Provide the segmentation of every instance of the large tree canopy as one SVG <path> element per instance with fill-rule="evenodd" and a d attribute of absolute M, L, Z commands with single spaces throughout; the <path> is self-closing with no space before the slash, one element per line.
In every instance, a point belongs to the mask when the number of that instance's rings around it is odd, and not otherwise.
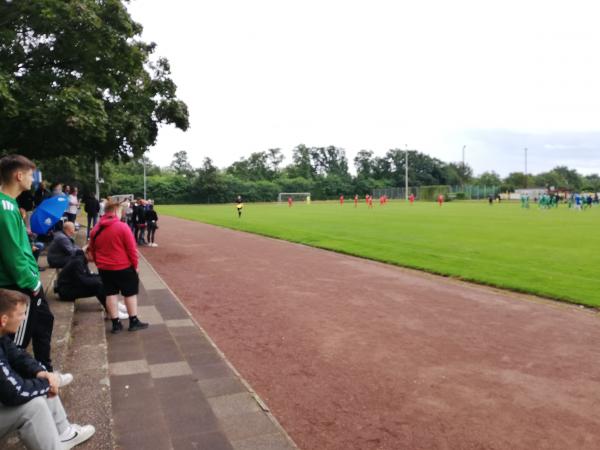
<path fill-rule="evenodd" d="M 0 1 L 0 151 L 20 151 L 32 157 L 66 156 L 88 153 L 103 159 L 141 156 L 156 140 L 159 123 L 173 124 L 184 131 L 188 126 L 187 105 L 176 98 L 176 86 L 170 78 L 170 68 L 167 59 L 150 60 L 156 45 L 142 42 L 139 38 L 143 27 L 132 20 L 121 0 L 15 0 L 11 2 Z"/>

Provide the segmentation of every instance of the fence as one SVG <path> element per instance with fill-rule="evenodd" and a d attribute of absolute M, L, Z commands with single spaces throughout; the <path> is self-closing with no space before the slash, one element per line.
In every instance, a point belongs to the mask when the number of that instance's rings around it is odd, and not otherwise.
<path fill-rule="evenodd" d="M 464 200 L 483 199 L 487 198 L 491 195 L 495 196 L 500 193 L 500 186 L 486 186 L 472 185 L 456 186 L 441 185 L 437 186 L 429 186 L 409 187 L 407 196 L 405 192 L 405 188 L 391 188 L 373 189 L 373 196 L 376 198 L 384 195 L 391 199 L 404 199 L 413 194 L 417 200 L 424 200 L 435 201 L 440 194 L 444 195 L 447 200 Z"/>

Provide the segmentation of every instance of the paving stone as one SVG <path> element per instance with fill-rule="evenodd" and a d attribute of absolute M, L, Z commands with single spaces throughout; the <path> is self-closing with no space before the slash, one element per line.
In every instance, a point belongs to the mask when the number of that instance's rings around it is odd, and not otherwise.
<path fill-rule="evenodd" d="M 203 380 L 215 378 L 231 378 L 235 376 L 234 372 L 230 368 L 225 362 L 218 362 L 220 363 L 201 365 L 194 367 L 194 374 L 199 380 Z"/>
<path fill-rule="evenodd" d="M 215 379 L 201 380 L 197 382 L 200 388 L 200 389 L 207 398 L 218 396 L 228 395 L 243 392 L 247 392 L 246 388 L 238 378 L 213 378 Z"/>
<path fill-rule="evenodd" d="M 297 448 L 289 442 L 283 434 L 271 434 L 267 435 L 256 436 L 241 440 L 233 441 L 232 444 L 235 450 L 293 450 Z"/>
<path fill-rule="evenodd" d="M 146 360 L 135 360 L 131 361 L 118 362 L 109 364 L 109 372 L 111 376 L 130 375 L 135 374 L 144 373 L 149 371 L 148 365 Z"/>
<path fill-rule="evenodd" d="M 189 327 L 195 327 L 195 326 L 194 322 L 190 319 L 174 319 L 172 320 L 165 320 L 165 323 L 168 328 Z"/>
<path fill-rule="evenodd" d="M 158 425 L 154 422 L 153 427 L 148 427 L 137 430 L 119 430 L 116 434 L 116 440 L 118 448 L 125 450 L 132 449 L 163 450 L 170 450 L 172 449 L 170 437 L 166 423 L 162 425 Z"/>
<path fill-rule="evenodd" d="M 113 400 L 113 406 L 131 398 L 136 397 L 144 398 L 144 397 L 153 395 L 154 389 L 153 381 L 149 373 L 142 373 L 144 374 L 139 374 L 120 376 L 114 376 L 110 377 L 111 397 Z"/>
<path fill-rule="evenodd" d="M 208 402 L 204 398 L 195 378 L 191 375 L 186 375 L 175 378 L 163 378 L 153 379 L 153 383 L 154 389 L 161 401 L 168 403 L 171 397 L 176 396 L 188 396 L 196 401 L 198 398 L 202 402 L 208 404 Z"/>
<path fill-rule="evenodd" d="M 212 412 L 208 403 L 202 400 L 201 396 L 189 398 L 185 401 L 175 396 L 179 402 L 173 399 L 169 399 L 161 403 L 165 418 L 168 424 L 169 430 L 172 436 L 184 437 L 202 433 L 220 430 L 218 421 Z"/>
<path fill-rule="evenodd" d="M 207 348 L 205 352 L 191 354 L 186 354 L 185 358 L 193 371 L 197 366 L 201 366 L 209 364 L 214 364 L 222 361 L 222 356 L 213 348 L 209 349 Z"/>
<path fill-rule="evenodd" d="M 151 325 L 161 324 L 164 323 L 163 318 L 155 306 L 152 305 L 148 306 L 138 306 L 138 316 L 142 321 L 147 322 Z"/>
<path fill-rule="evenodd" d="M 169 340 L 155 342 L 144 346 L 145 359 L 147 360 L 150 365 L 163 363 L 176 362 L 181 361 L 184 359 L 178 347 L 170 338 Z"/>
<path fill-rule="evenodd" d="M 180 361 L 179 362 L 175 362 L 159 364 L 154 364 L 147 366 L 149 367 L 152 378 L 160 378 L 173 377 L 192 374 L 192 370 L 186 361 Z"/>
<path fill-rule="evenodd" d="M 255 412 L 260 410 L 259 406 L 252 396 L 248 393 L 239 393 L 209 398 L 208 400 L 216 417 L 220 419 L 229 416 Z"/>
<path fill-rule="evenodd" d="M 215 432 L 211 432 L 191 435 L 184 438 L 174 438 L 172 441 L 174 450 L 233 450 L 233 448 L 226 437 L 222 432 L 217 431 Z"/>
<path fill-rule="evenodd" d="M 142 347 L 138 340 L 137 345 L 126 346 L 124 345 L 109 345 L 108 348 L 108 355 L 107 355 L 109 363 L 137 360 L 144 359 L 145 357 Z"/>
<path fill-rule="evenodd" d="M 270 419 L 267 414 L 261 411 L 247 414 L 232 415 L 227 417 L 221 418 L 219 422 L 228 437 L 232 442 L 262 435 L 275 434 L 281 432 Z"/>
<path fill-rule="evenodd" d="M 189 319 L 189 315 L 187 313 L 175 299 L 171 302 L 156 302 L 155 306 L 165 320 Z"/>

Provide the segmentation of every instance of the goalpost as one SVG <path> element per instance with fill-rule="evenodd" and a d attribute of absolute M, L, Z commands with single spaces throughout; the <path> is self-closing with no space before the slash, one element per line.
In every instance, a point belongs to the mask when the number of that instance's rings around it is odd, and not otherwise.
<path fill-rule="evenodd" d="M 287 202 L 290 196 L 294 202 L 301 201 L 310 204 L 310 200 L 311 194 L 307 192 L 297 193 L 299 192 L 283 192 L 278 194 L 278 200 L 277 198 L 278 203 Z"/>

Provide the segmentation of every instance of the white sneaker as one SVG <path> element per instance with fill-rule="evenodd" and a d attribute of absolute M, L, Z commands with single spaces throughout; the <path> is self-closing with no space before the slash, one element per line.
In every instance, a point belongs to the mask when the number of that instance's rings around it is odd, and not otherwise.
<path fill-rule="evenodd" d="M 72 448 L 84 442 L 90 438 L 95 432 L 94 426 L 90 425 L 86 425 L 82 426 L 75 424 L 71 424 L 69 428 L 62 433 L 59 437 L 59 439 L 61 442 L 63 450 L 67 450 Z"/>
<path fill-rule="evenodd" d="M 124 312 L 120 310 L 118 312 L 118 318 L 121 320 L 125 320 L 129 319 L 129 316 L 127 312 Z"/>
<path fill-rule="evenodd" d="M 74 378 L 72 374 L 71 373 L 67 373 L 55 372 L 55 373 L 59 378 L 59 388 L 61 388 L 66 386 L 72 382 Z"/>
<path fill-rule="evenodd" d="M 158 244 L 154 243 L 153 242 L 153 247 L 158 247 Z"/>

